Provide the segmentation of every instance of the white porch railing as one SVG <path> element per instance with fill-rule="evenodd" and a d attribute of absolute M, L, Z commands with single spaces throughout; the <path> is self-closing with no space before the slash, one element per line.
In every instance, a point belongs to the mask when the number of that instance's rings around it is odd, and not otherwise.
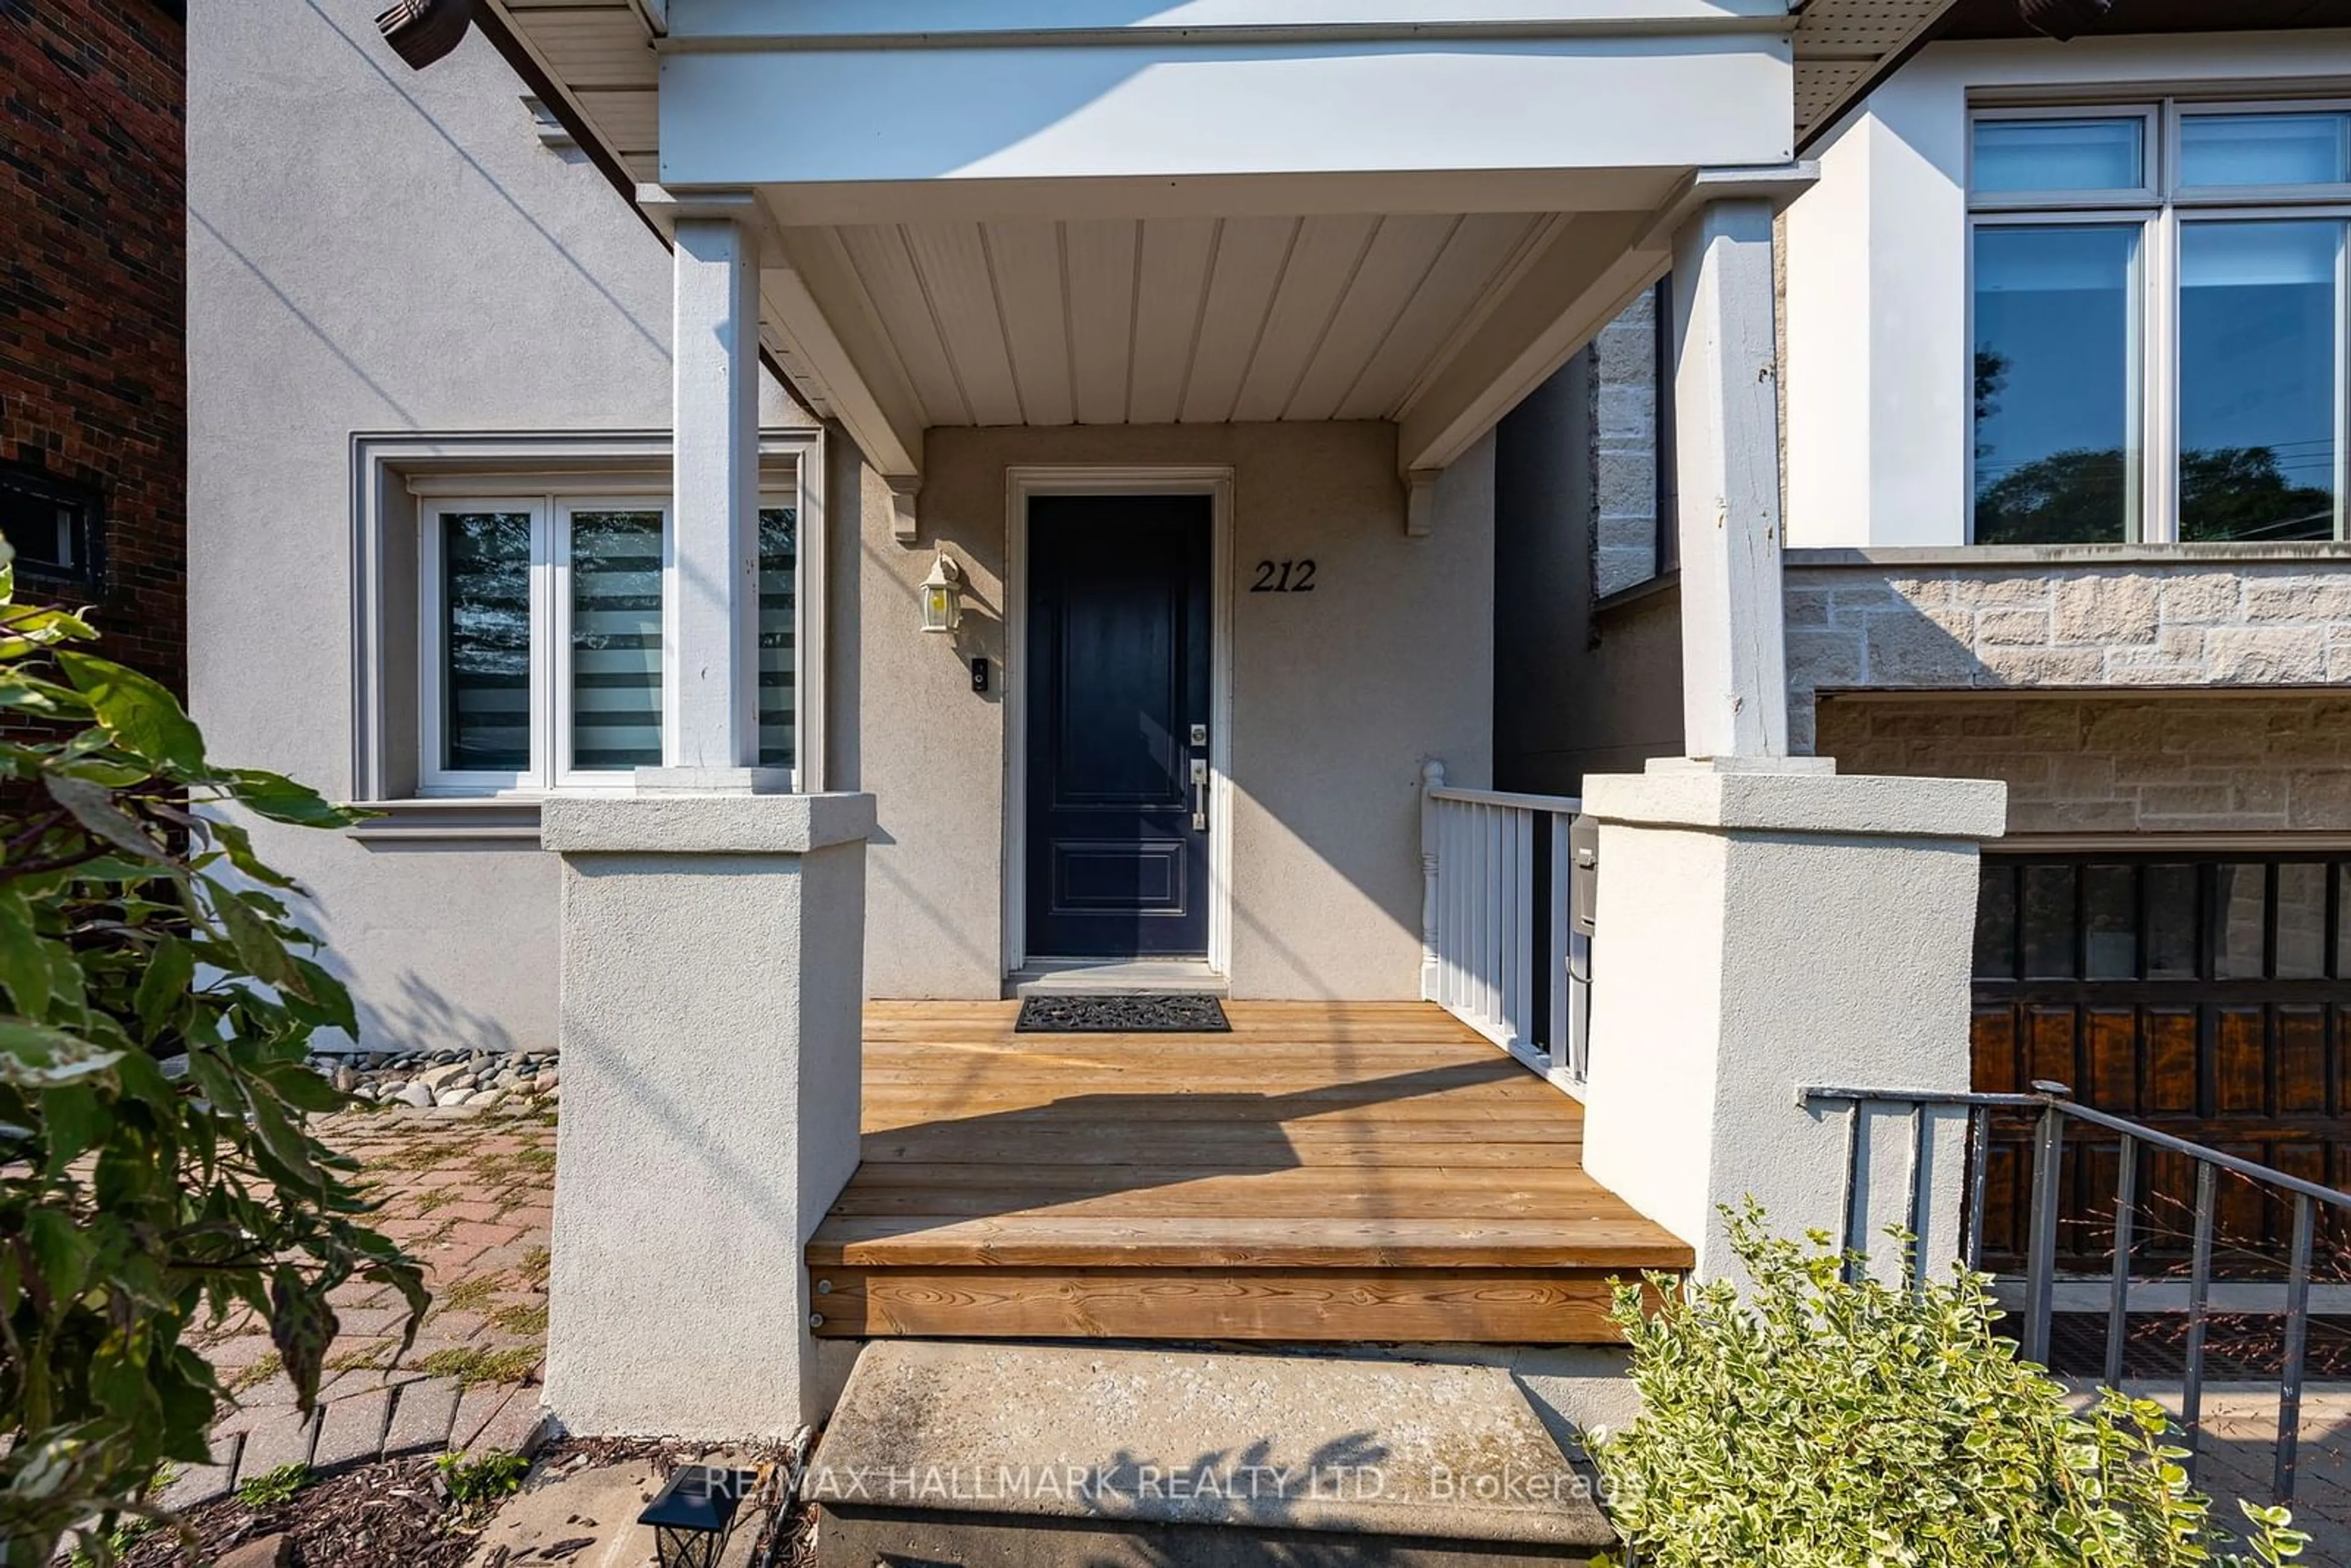
<path fill-rule="evenodd" d="M 1576 799 L 1447 788 L 1442 763 L 1433 759 L 1423 765 L 1422 850 L 1424 882 L 1422 993 L 1559 1086 L 1580 1096 L 1587 1064 L 1584 984 L 1572 972 L 1571 955 L 1583 956 L 1572 927 L 1569 826 L 1582 807 Z"/>

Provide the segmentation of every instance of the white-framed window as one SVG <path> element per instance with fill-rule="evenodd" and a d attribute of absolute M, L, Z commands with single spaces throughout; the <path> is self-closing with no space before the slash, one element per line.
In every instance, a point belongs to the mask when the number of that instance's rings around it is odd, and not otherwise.
<path fill-rule="evenodd" d="M 2346 235 L 2351 235 L 2351 101 L 2239 103 L 2168 99 L 2139 104 L 1977 109 L 1970 120 L 1970 340 L 1974 401 L 1970 538 L 1980 544 L 2334 539 L 2346 538 L 2346 427 L 2351 425 L 2351 345 L 2346 345 Z"/>
<path fill-rule="evenodd" d="M 672 763 L 664 658 L 674 642 L 675 559 L 668 495 L 583 479 L 578 488 L 540 481 L 535 489 L 468 479 L 418 486 L 418 792 L 427 796 L 494 796 L 632 788 L 635 768 Z M 760 766 L 795 768 L 798 734 L 799 508 L 795 495 L 768 491 L 760 497 L 758 624 Z"/>

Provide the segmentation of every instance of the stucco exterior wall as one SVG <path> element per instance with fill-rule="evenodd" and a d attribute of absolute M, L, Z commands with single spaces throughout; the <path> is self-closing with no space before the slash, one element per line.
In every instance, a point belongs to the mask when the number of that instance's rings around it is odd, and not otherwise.
<path fill-rule="evenodd" d="M 1821 704 L 1817 748 L 1853 773 L 1999 779 L 2010 784 L 2011 834 L 2135 832 L 2351 832 L 2351 691 L 2259 693 L 1849 695 Z"/>
<path fill-rule="evenodd" d="M 188 37 L 189 627 L 192 704 L 219 758 L 281 770 L 345 799 L 354 790 L 353 433 L 665 429 L 670 413 L 671 270 L 667 252 L 590 164 L 542 145 L 508 67 L 477 36 L 430 72 L 412 73 L 381 44 L 363 8 L 268 0 L 209 0 Z M 528 841 L 369 845 L 339 835 L 266 828 L 262 851 L 315 892 L 318 922 L 357 988 L 369 1034 L 418 1044 L 547 1047 L 554 1044 L 558 863 Z M 770 385 L 763 417 L 777 424 L 799 417 Z"/>
<path fill-rule="evenodd" d="M 1236 997 L 1383 998 L 1416 995 L 1419 952 L 1418 768 L 1424 757 L 1442 757 L 1453 779 L 1474 787 L 1491 779 L 1492 451 L 1490 438 L 1447 473 L 1431 537 L 1406 538 L 1392 426 L 1368 423 L 932 431 L 917 546 L 896 544 L 883 513 L 868 516 L 860 549 L 862 709 L 859 786 L 877 796 L 880 825 L 870 852 L 868 991 L 885 997 L 998 997 L 1003 972 L 1001 893 L 1006 803 L 1004 691 L 1020 674 L 1005 664 L 1006 469 L 1016 465 L 1222 465 L 1234 471 L 1231 779 L 1234 880 L 1231 987 Z M 942 543 L 967 571 L 964 626 L 954 643 L 918 632 L 914 591 Z M 1253 563 L 1266 559 L 1317 560 L 1316 591 L 1307 595 L 1246 592 Z M 969 659 L 991 660 L 991 691 L 971 691 Z"/>

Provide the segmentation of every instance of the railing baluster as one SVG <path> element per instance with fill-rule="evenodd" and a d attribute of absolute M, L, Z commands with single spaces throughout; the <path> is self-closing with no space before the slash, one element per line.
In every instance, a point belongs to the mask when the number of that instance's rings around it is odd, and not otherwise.
<path fill-rule="evenodd" d="M 1460 968 L 1464 934 L 1460 910 L 1461 890 L 1472 873 L 1466 857 L 1468 848 L 1460 831 L 1461 807 L 1447 801 L 1441 836 L 1440 888 L 1441 902 L 1440 928 L 1444 936 L 1444 1006 L 1458 1012 L 1460 999 Z"/>
<path fill-rule="evenodd" d="M 1963 1256 L 1967 1268 L 1972 1271 L 1981 1269 L 1982 1235 L 1991 1111 L 1988 1106 L 1971 1107 L 1969 1116 L 1967 1214 L 1963 1241 Z"/>
<path fill-rule="evenodd" d="M 1477 864 L 1469 856 L 1469 814 L 1460 806 L 1454 806 L 1446 821 L 1446 859 L 1453 867 L 1446 891 L 1446 1006 L 1458 1013 L 1465 999 L 1465 972 L 1469 965 L 1469 891 L 1477 881 Z"/>
<path fill-rule="evenodd" d="M 1526 975 L 1526 923 L 1528 900 L 1533 897 L 1533 886 L 1528 886 L 1525 896 L 1518 892 L 1526 882 L 1526 814 L 1512 805 L 1502 812 L 1502 882 L 1495 884 L 1495 898 L 1502 908 L 1502 1032 L 1512 1046 L 1529 1044 L 1526 1030 L 1526 996 L 1521 988 L 1521 977 Z"/>
<path fill-rule="evenodd" d="M 1484 883 L 1486 925 L 1486 954 L 1481 970 L 1486 985 L 1484 1012 L 1490 1028 L 1500 1024 L 1504 1007 L 1501 989 L 1502 954 L 1505 945 L 1502 913 L 1505 848 L 1505 815 L 1501 808 L 1490 806 L 1484 808 L 1488 850 L 1487 874 Z"/>
<path fill-rule="evenodd" d="M 2298 1458 L 2299 1427 L 2309 1319 L 2309 1280 L 2314 1226 L 2314 1206 L 2309 1195 L 2297 1194 L 2295 1202 L 2287 1291 L 2284 1354 L 2281 1381 L 2279 1427 L 2273 1481 L 2273 1503 L 2291 1503 L 2294 1493 Z"/>
<path fill-rule="evenodd" d="M 1514 1001 L 1517 1016 L 1514 1026 L 1520 1040 L 1531 1050 L 1536 1048 L 1540 1032 L 1533 1012 L 1535 989 L 1534 979 L 1540 959 L 1536 935 L 1541 927 L 1534 906 L 1537 850 L 1536 818 L 1530 810 L 1518 809 L 1519 869 L 1513 897 L 1519 910 L 1517 934 L 1514 947 L 1517 974 Z"/>
<path fill-rule="evenodd" d="M 1840 1262 L 1840 1278 L 1853 1283 L 1859 1276 L 1849 1254 L 1856 1250 L 1855 1233 L 1857 1217 L 1865 1212 L 1862 1194 L 1863 1132 L 1867 1105 L 1858 1100 L 1850 1106 L 1846 1133 L 1846 1177 L 1839 1223 L 1838 1242 L 1840 1252 L 1845 1255 Z"/>
<path fill-rule="evenodd" d="M 1446 895 L 1449 883 L 1458 874 L 1458 869 L 1447 865 L 1450 849 L 1447 832 L 1450 813 L 1446 802 L 1437 801 L 1432 808 L 1436 872 L 1433 891 L 1433 909 L 1427 924 L 1433 936 L 1435 956 L 1435 999 L 1441 1008 L 1448 1001 L 1446 980 L 1448 943 Z"/>
<path fill-rule="evenodd" d="M 1902 1269 L 1907 1289 L 1922 1294 L 1927 1281 L 1922 1252 L 1927 1239 L 1928 1186 L 1927 1165 L 1928 1146 L 1927 1106 L 1915 1103 L 1910 1110 L 1907 1226 L 1911 1237 Z"/>
<path fill-rule="evenodd" d="M 2030 1299 L 2022 1348 L 2026 1359 L 2045 1365 L 2048 1362 L 2053 1305 L 2055 1258 L 2062 1192 L 2061 1174 L 2064 1145 L 2063 1110 L 2052 1100 L 2043 1111 L 2035 1140 L 2032 1171 L 2033 1186 L 2030 1226 L 2028 1272 Z"/>
<path fill-rule="evenodd" d="M 1486 986 L 1490 948 L 1490 900 L 1489 894 L 1492 874 L 1490 845 L 1488 831 L 1489 810 L 1481 806 L 1471 809 L 1471 832 L 1474 843 L 1473 859 L 1479 872 L 1472 888 L 1469 917 L 1473 933 L 1472 957 L 1470 967 L 1471 989 L 1468 1003 L 1483 1029 L 1489 1019 Z"/>
<path fill-rule="evenodd" d="M 2202 1389 L 2218 1169 L 2210 1162 L 2199 1160 L 2182 1414 L 2188 1457 L 2186 1468 L 2192 1481 L 2198 1469 Z"/>
<path fill-rule="evenodd" d="M 2126 1135 L 2121 1140 L 2114 1226 L 2115 1260 L 2111 1278 L 2108 1327 L 2104 1381 L 2108 1387 L 2120 1389 L 2124 1375 L 2130 1262 L 2133 1248 L 2138 1141 Z"/>
<path fill-rule="evenodd" d="M 1535 951 L 1535 936 L 1543 925 L 1535 918 L 1535 812 L 1519 810 L 1519 885 L 1512 896 L 1519 906 L 1519 988 L 1515 999 L 1519 1012 L 1519 1037 L 1532 1050 L 1540 1030 L 1535 1026 L 1535 968 L 1543 956 Z"/>
<path fill-rule="evenodd" d="M 1495 957 L 1496 997 L 1495 1012 L 1505 1046 L 1516 1041 L 1516 1022 L 1512 991 L 1515 967 L 1512 960 L 1519 915 L 1512 894 L 1518 863 L 1514 810 L 1499 807 L 1495 812 L 1499 859 L 1492 894 L 1497 918 L 1497 946 Z"/>

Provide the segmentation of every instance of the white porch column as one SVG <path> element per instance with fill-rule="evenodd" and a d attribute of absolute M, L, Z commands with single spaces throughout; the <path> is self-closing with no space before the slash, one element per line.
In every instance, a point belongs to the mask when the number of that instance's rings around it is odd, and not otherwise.
<path fill-rule="evenodd" d="M 672 720 L 664 756 L 670 784 L 745 788 L 754 782 L 741 772 L 758 765 L 756 612 L 758 588 L 759 249 L 756 197 L 697 197 L 678 206 L 672 225 L 674 276 L 674 426 L 673 645 L 664 665 Z"/>
<path fill-rule="evenodd" d="M 1771 200 L 1751 193 L 1704 202 L 1682 219 L 1675 242 L 1675 402 L 1687 758 L 1653 761 L 1645 775 L 1586 777 L 1584 810 L 1601 820 L 1583 1163 L 1593 1176 L 1695 1247 L 1700 1278 L 1734 1272 L 1719 1207 L 1759 1199 L 1777 1234 L 1836 1229 L 1844 1213 L 1848 1155 L 1844 1113 L 1800 1104 L 1804 1086 L 1962 1091 L 1970 1085 L 1970 985 L 1980 845 L 2004 831 L 2006 786 L 1993 781 L 1836 776 L 1834 760 L 1788 756 Z M 1943 1113 L 1928 1118 L 1924 1260 L 1938 1273 L 1957 1252 L 1963 1166 L 1963 1119 Z M 1881 1228 L 1907 1219 L 1908 1119 L 1875 1116 L 1864 1132 L 1863 1167 L 1870 1201 L 1855 1233 L 1882 1252 Z"/>
<path fill-rule="evenodd" d="M 633 794 L 555 797 L 542 806 L 541 843 L 561 857 L 559 1027 L 566 1081 L 557 1164 L 546 1403 L 569 1430 L 584 1435 L 667 1434 L 710 1441 L 787 1435 L 823 1412 L 804 1245 L 859 1162 L 865 841 L 875 821 L 870 795 L 788 793 L 789 772 L 757 766 L 758 227 L 750 196 L 669 201 L 658 191 L 645 201 L 675 238 L 675 486 L 664 640 L 665 767 L 639 768 Z"/>
<path fill-rule="evenodd" d="M 1788 754 L 1773 277 L 1773 204 L 1764 198 L 1708 202 L 1684 220 L 1674 244 L 1674 434 L 1678 515 L 1687 755 L 1702 758 L 1780 758 Z"/>
<path fill-rule="evenodd" d="M 670 1434 L 713 1440 L 787 1434 L 821 1414 L 804 1244 L 858 1164 L 864 844 L 874 820 L 872 796 L 702 794 L 554 799 L 543 806 L 542 841 L 562 856 L 560 1010 L 564 1097 L 559 1132 L 546 1402 L 569 1430 L 585 1435 Z"/>
<path fill-rule="evenodd" d="M 1717 1206 L 1759 1198 L 1780 1235 L 1838 1228 L 1847 1162 L 1843 1118 L 1797 1103 L 1802 1086 L 1964 1090 L 1970 1082 L 1970 984 L 1980 843 L 2003 832 L 2004 783 L 1721 768 L 1666 761 L 1642 776 L 1588 776 L 1583 799 L 1601 825 L 1584 1164 L 1592 1176 L 1697 1248 L 1699 1275 L 1719 1278 L 1731 1269 Z M 1962 1168 L 1959 1121 L 1942 1114 L 1929 1124 L 1932 1183 L 1923 1252 L 1938 1273 L 1955 1253 Z M 1907 1121 L 1873 1123 L 1868 1239 L 1906 1217 Z"/>

